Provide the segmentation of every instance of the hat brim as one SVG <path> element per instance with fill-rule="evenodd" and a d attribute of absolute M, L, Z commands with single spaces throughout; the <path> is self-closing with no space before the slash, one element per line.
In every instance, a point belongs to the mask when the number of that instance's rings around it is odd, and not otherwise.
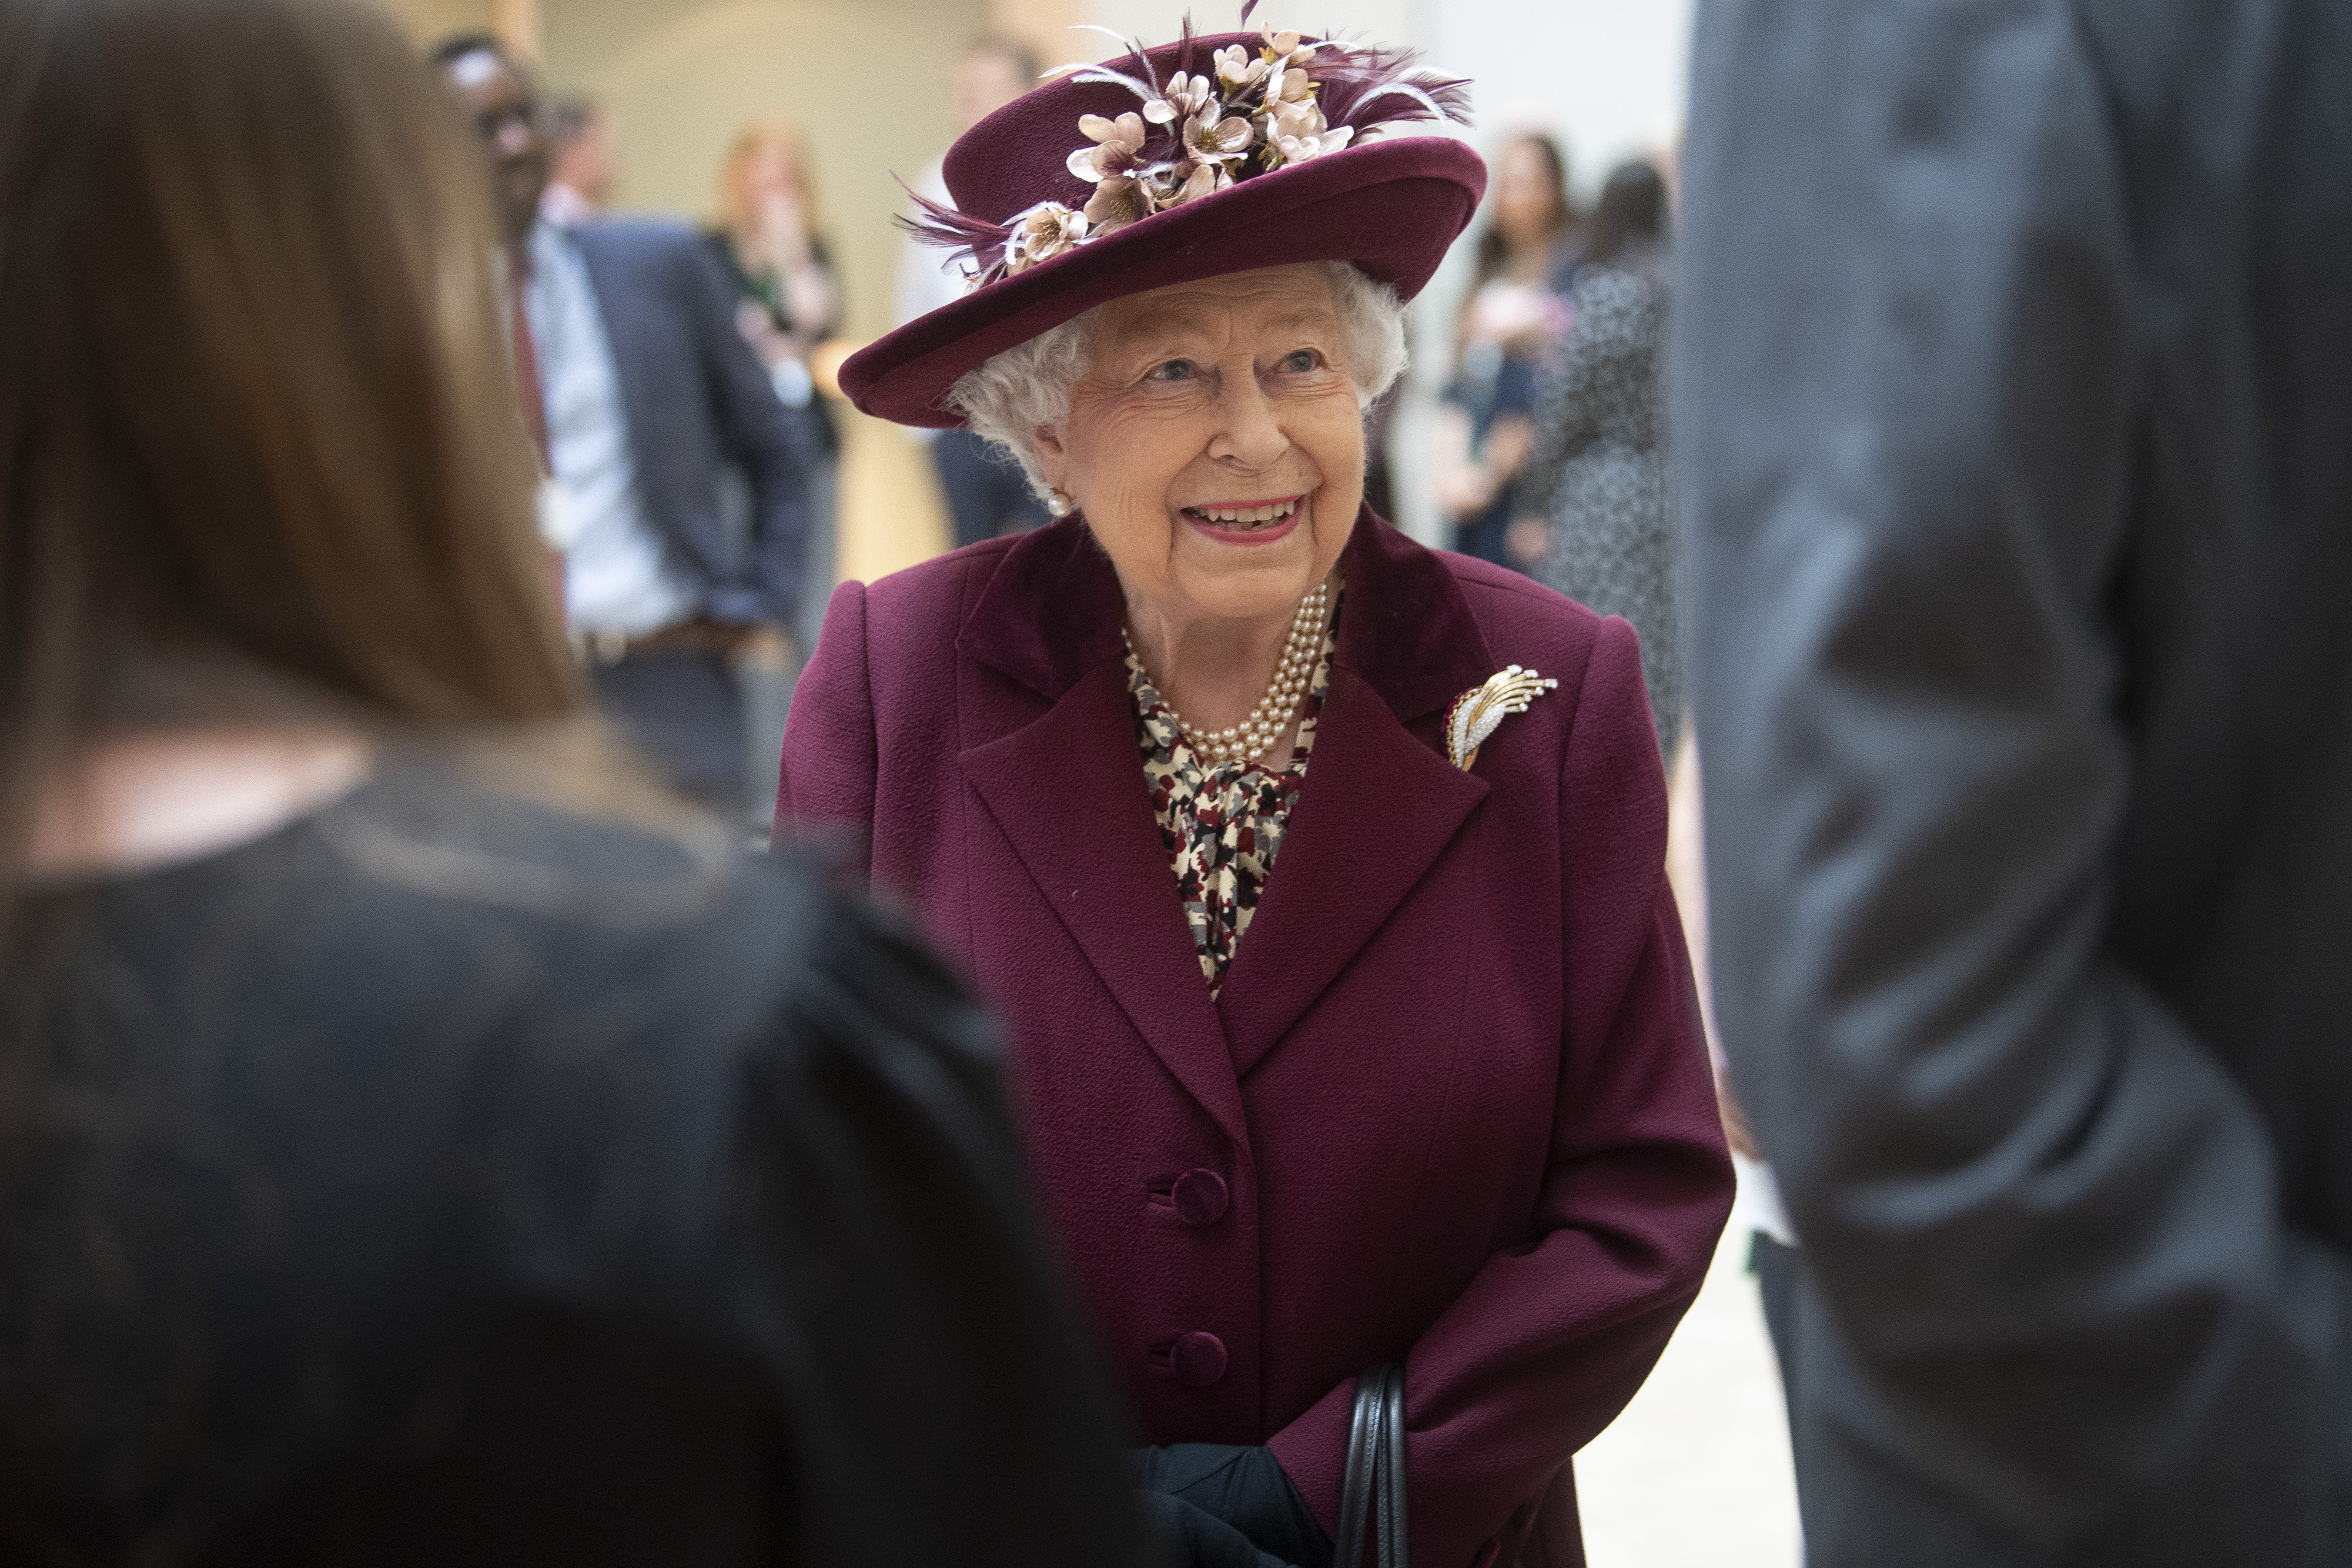
<path fill-rule="evenodd" d="M 1202 279 L 1299 262 L 1349 261 L 1409 300 L 1424 286 L 1475 212 L 1486 186 L 1485 163 L 1472 148 L 1446 135 L 1408 135 L 1383 138 L 1239 182 L 1223 191 L 1172 207 L 986 286 L 892 331 L 846 359 L 839 374 L 843 390 L 860 411 L 907 426 L 960 428 L 963 418 L 940 405 L 956 381 L 993 356 L 1114 299 Z"/>

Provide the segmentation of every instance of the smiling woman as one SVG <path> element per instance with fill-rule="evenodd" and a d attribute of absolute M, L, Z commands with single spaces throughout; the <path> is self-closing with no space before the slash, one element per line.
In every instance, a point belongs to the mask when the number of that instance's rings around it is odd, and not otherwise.
<path fill-rule="evenodd" d="M 929 226 L 971 255 L 970 292 L 854 356 L 841 382 L 864 410 L 914 424 L 967 425 L 1009 449 L 1062 521 L 839 592 L 793 701 L 778 823 L 845 832 L 856 871 L 912 903 L 1010 1019 L 1034 1166 L 1151 1444 L 1137 1466 L 1179 1562 L 1352 1567 L 1344 1482 L 1358 1389 L 1402 1389 L 1411 1546 L 1424 1567 L 1580 1563 L 1570 1456 L 1631 1396 L 1698 1285 L 1728 1202 L 1728 1175 L 1664 860 L 1664 788 L 1632 634 L 1512 574 L 1422 549 L 1363 506 L 1363 411 L 1403 366 L 1402 311 L 1475 207 L 1484 167 L 1450 136 L 1381 136 L 1382 122 L 1458 113 L 1463 86 L 1415 75 L 1399 52 L 1266 30 L 1147 48 L 1040 88 L 971 130 L 945 163 L 955 203 Z M 1475 721 L 1475 743 L 1448 748 L 1453 709 Z"/>
<path fill-rule="evenodd" d="M 1402 308 L 1394 292 L 1345 263 L 1325 261 L 1226 275 L 1114 300 L 967 374 L 948 395 L 980 431 L 1011 448 L 1057 511 L 1079 510 L 1113 562 L 1129 601 L 1130 637 L 1163 695 L 1220 736 L 1255 718 L 1265 742 L 1249 753 L 1279 766 L 1296 731 L 1290 710 L 1265 714 L 1267 668 L 1285 674 L 1272 650 L 1291 632 L 1295 611 L 1316 587 L 1336 595 L 1331 577 L 1357 518 L 1364 468 L 1362 411 L 1402 369 Z"/>

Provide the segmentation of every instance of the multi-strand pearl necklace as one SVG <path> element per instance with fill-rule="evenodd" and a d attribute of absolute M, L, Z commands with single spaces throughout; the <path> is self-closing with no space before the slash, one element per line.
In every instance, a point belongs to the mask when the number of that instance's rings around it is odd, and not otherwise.
<path fill-rule="evenodd" d="M 1242 722 L 1218 731 L 1199 731 L 1182 718 L 1161 692 L 1161 700 L 1171 721 L 1210 765 L 1258 759 L 1282 737 L 1309 689 L 1320 658 L 1328 596 L 1327 586 L 1319 583 L 1300 603 L 1271 683 L 1264 696 Z M 1129 653 L 1141 662 L 1125 628 L 1121 629 Z"/>

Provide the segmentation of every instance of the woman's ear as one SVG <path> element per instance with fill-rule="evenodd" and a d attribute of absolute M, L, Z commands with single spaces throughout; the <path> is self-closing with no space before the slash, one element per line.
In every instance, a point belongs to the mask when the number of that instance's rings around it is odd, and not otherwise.
<path fill-rule="evenodd" d="M 1067 490 L 1066 480 L 1069 465 L 1069 451 L 1057 426 L 1040 425 L 1033 427 L 1031 435 L 1033 453 L 1038 468 L 1049 485 L 1057 489 Z"/>

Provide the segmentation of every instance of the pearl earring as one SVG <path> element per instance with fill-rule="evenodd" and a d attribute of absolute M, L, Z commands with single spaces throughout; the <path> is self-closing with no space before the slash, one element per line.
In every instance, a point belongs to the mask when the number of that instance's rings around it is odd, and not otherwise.
<path fill-rule="evenodd" d="M 1049 488 L 1046 502 L 1047 510 L 1056 519 L 1068 517 L 1075 509 L 1074 500 L 1057 488 Z"/>

